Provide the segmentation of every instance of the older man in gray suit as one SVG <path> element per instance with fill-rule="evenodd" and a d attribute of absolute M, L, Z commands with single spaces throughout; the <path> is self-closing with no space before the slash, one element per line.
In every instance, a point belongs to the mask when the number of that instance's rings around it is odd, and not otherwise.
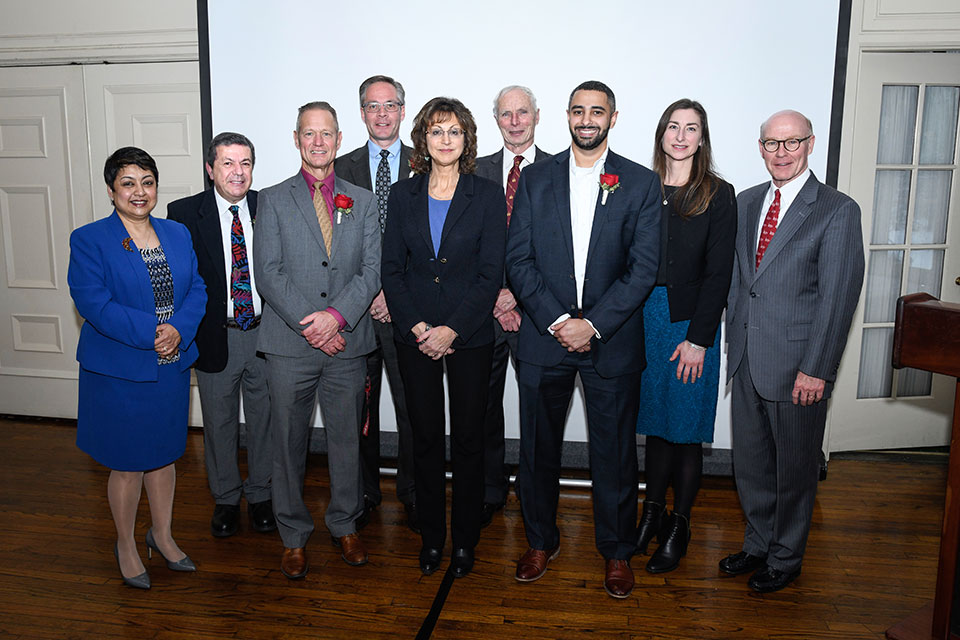
<path fill-rule="evenodd" d="M 721 560 L 719 569 L 733 575 L 754 572 L 747 584 L 758 593 L 783 589 L 799 576 L 814 504 L 828 400 L 863 282 L 864 260 L 859 207 L 851 198 L 819 182 L 807 166 L 815 141 L 810 120 L 796 111 L 781 111 L 769 117 L 760 128 L 759 148 L 772 180 L 743 191 L 738 198 L 739 219 L 735 265 L 727 309 L 728 375 L 732 380 L 732 426 L 734 466 L 738 493 L 747 522 L 742 550 Z"/>
<path fill-rule="evenodd" d="M 300 107 L 294 139 L 303 163 L 298 174 L 260 192 L 258 219 L 255 227 L 257 287 L 264 301 L 258 348 L 265 354 L 272 405 L 271 421 L 274 447 L 273 502 L 276 519 L 285 548 L 280 569 L 289 579 L 302 578 L 308 569 L 305 545 L 315 526 L 303 499 L 303 484 L 313 410 L 318 389 L 327 443 L 331 494 L 325 516 L 326 525 L 348 565 L 366 564 L 368 555 L 356 531 L 356 521 L 363 510 L 358 438 L 366 372 L 366 355 L 376 347 L 368 307 L 380 288 L 380 233 L 376 203 L 371 193 L 334 176 L 334 161 L 342 139 L 334 108 L 325 102 L 313 102 Z"/>

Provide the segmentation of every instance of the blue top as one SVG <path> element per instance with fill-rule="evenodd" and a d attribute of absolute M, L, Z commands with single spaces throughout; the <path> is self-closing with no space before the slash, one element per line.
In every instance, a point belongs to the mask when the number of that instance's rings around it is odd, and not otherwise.
<path fill-rule="evenodd" d="M 399 137 L 391 146 L 386 149 L 389 153 L 388 157 L 388 161 L 390 172 L 390 180 L 391 184 L 395 183 L 399 177 L 399 161 L 402 145 Z M 383 149 L 372 141 L 368 139 L 368 156 L 371 180 L 375 185 L 377 172 L 381 159 L 381 152 Z"/>
<path fill-rule="evenodd" d="M 429 216 L 430 231 L 434 250 L 434 255 L 438 256 L 443 227 L 450 206 L 451 200 L 439 200 L 432 197 L 428 196 Z"/>

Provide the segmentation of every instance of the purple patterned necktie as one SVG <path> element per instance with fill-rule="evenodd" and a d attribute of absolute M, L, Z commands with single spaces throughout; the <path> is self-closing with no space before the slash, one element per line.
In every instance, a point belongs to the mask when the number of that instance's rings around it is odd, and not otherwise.
<path fill-rule="evenodd" d="M 247 330 L 254 319 L 254 314 L 249 267 L 243 228 L 238 213 L 240 208 L 236 205 L 232 205 L 229 209 L 233 216 L 231 231 L 231 246 L 232 260 L 231 283 L 231 296 L 233 301 L 234 319 L 241 330 Z"/>

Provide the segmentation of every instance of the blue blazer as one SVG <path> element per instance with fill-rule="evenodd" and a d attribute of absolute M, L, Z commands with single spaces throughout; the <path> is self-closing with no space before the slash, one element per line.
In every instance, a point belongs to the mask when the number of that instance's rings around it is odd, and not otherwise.
<path fill-rule="evenodd" d="M 110 216 L 78 228 L 71 234 L 68 282 L 77 310 L 84 319 L 77 348 L 77 359 L 82 367 L 96 373 L 139 382 L 158 380 L 159 366 L 154 344 L 157 322 L 154 296 L 147 268 L 132 240 L 128 251 L 122 243 L 129 235 L 115 210 Z M 174 314 L 168 321 L 181 335 L 179 367 L 181 371 L 190 367 L 199 354 L 193 339 L 205 311 L 206 297 L 205 286 L 197 271 L 197 262 L 189 231 L 182 224 L 152 217 L 151 222 L 161 243 L 173 278 L 174 296 Z"/>
<path fill-rule="evenodd" d="M 605 172 L 618 175 L 621 187 L 609 194 L 606 203 L 601 205 L 603 190 L 598 191 L 587 257 L 582 304 L 584 317 L 590 320 L 602 337 L 592 341 L 590 354 L 597 373 L 606 378 L 641 371 L 645 366 L 642 306 L 655 283 L 659 261 L 661 194 L 659 179 L 654 172 L 610 151 L 606 158 Z M 547 329 L 560 315 L 577 312 L 570 202 L 569 163 L 570 149 L 551 158 L 531 165 L 522 171 L 516 194 L 507 243 L 506 264 L 511 287 L 523 311 L 516 356 L 519 360 L 547 367 L 558 365 L 568 353 Z"/>

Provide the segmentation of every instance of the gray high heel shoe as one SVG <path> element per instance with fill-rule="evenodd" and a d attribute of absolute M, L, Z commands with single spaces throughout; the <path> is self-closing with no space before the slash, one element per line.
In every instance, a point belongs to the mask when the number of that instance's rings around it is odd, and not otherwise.
<path fill-rule="evenodd" d="M 152 558 L 152 551 L 156 550 L 166 562 L 167 568 L 174 571 L 187 572 L 192 572 L 196 571 L 196 567 L 192 560 L 186 555 L 180 560 L 176 562 L 171 561 L 165 557 L 157 545 L 153 536 L 151 527 L 146 534 L 146 543 L 148 550 L 148 558 Z"/>
<path fill-rule="evenodd" d="M 142 573 L 136 576 L 129 578 L 123 575 L 121 568 L 121 574 L 124 584 L 132 587 L 146 590 L 151 588 L 151 583 L 149 575 L 146 570 Z M 118 543 L 115 543 L 114 554 L 119 568 L 120 566 L 118 548 Z"/>

